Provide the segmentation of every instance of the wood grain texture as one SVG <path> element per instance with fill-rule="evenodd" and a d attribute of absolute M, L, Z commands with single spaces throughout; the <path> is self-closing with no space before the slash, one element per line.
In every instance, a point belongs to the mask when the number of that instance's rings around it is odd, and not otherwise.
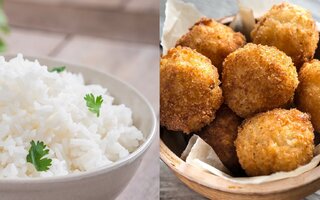
<path fill-rule="evenodd" d="M 113 9 L 119 9 L 124 2 L 123 0 L 103 0 L 105 1 L 97 0 L 89 0 L 91 1 L 85 0 L 10 0 L 11 2 L 20 3 L 39 4 L 51 6 L 55 6 L 59 5 L 61 6 L 78 7 L 82 7 L 93 8 L 110 10 Z"/>
<path fill-rule="evenodd" d="M 319 189 L 320 181 L 320 166 L 296 177 L 272 182 L 259 184 L 255 185 L 234 183 L 187 164 L 173 153 L 165 144 L 161 139 L 160 144 L 160 154 L 161 158 L 171 169 L 178 178 L 191 189 L 200 194 L 208 198 L 226 200 L 230 199 L 239 200 L 249 200 L 253 199 L 258 200 L 266 200 L 270 199 L 285 200 L 298 200 L 314 192 Z"/>
<path fill-rule="evenodd" d="M 31 55 L 46 56 L 60 43 L 64 41 L 66 34 L 62 34 L 49 32 L 45 31 L 33 30 L 22 29 L 13 27 L 9 35 L 5 36 L 5 40 L 7 44 L 8 48 L 7 53 L 11 53 L 15 54 L 18 53 L 22 53 L 26 55 Z"/>
<path fill-rule="evenodd" d="M 165 164 L 161 166 L 160 172 L 161 178 L 161 186 L 165 188 L 160 188 L 160 198 L 167 199 L 165 198 L 173 199 L 177 198 L 178 199 L 203 199 L 204 197 L 198 194 L 187 187 L 180 181 L 172 171 L 173 170 L 169 170 Z M 195 3 L 199 9 L 208 16 L 215 18 L 219 18 L 233 14 L 237 12 L 236 0 L 221 1 L 213 0 L 205 0 L 201 1 L 193 0 L 185 0 L 183 1 Z M 298 0 L 293 0 L 293 2 L 298 4 L 304 6 L 312 11 L 315 18 L 318 19 L 319 14 L 318 9 L 320 6 L 320 1 L 304 0 L 306 1 Z M 164 11 L 165 7 L 164 5 L 167 0 L 160 0 L 160 12 L 161 20 L 160 27 L 162 27 L 165 18 Z M 309 200 L 320 200 L 320 192 L 317 192 L 305 198 Z M 179 193 L 175 192 L 179 190 Z M 220 199 L 219 197 L 214 199 Z M 272 199 L 276 199 L 275 197 Z"/>
<path fill-rule="evenodd" d="M 160 166 L 160 198 L 166 200 L 183 200 L 187 199 L 194 200 L 202 200 L 207 199 L 203 197 L 191 190 L 177 178 L 169 168 L 161 161 Z"/>
<path fill-rule="evenodd" d="M 124 7 L 125 11 L 134 12 L 140 12 L 155 13 L 159 13 L 159 7 L 160 1 L 158 0 L 148 0 L 150 1 L 142 0 L 128 0 L 124 5 Z"/>
<path fill-rule="evenodd" d="M 76 6 L 87 7 L 91 8 L 108 9 L 106 10 L 115 9 L 119 9 L 124 2 L 123 0 L 85 0 L 61 0 L 63 5 Z"/>
<path fill-rule="evenodd" d="M 194 200 L 202 200 L 207 199 L 189 188 L 177 178 L 174 174 L 167 166 L 167 165 L 162 162 L 160 164 L 160 199 L 167 200 L 183 200 L 187 199 Z M 317 192 L 303 199 L 306 200 L 319 200 L 320 198 L 320 191 Z"/>
<path fill-rule="evenodd" d="M 63 33 L 87 35 L 116 39 L 126 41 L 154 44 L 159 41 L 159 13 L 143 13 L 120 12 L 119 10 L 107 11 L 104 9 L 99 8 L 93 9 L 88 9 L 88 7 L 67 6 L 59 4 L 49 6 L 42 3 L 33 3 L 9 1 L 5 1 L 5 10 L 8 16 L 10 24 L 20 27 L 51 31 Z"/>

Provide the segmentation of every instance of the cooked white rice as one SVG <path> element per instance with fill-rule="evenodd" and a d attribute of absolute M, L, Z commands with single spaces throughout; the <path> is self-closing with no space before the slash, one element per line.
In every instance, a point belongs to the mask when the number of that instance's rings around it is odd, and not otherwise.
<path fill-rule="evenodd" d="M 136 149 L 143 142 L 143 135 L 133 124 L 131 110 L 124 105 L 113 105 L 113 97 L 107 93 L 107 89 L 97 85 L 85 85 L 82 75 L 70 73 L 66 71 L 60 73 L 48 72 L 47 67 L 40 65 L 37 60 L 33 62 L 24 59 L 21 54 L 7 62 L 4 58 L 0 56 L 0 178 L 27 177 L 44 177 L 65 175 L 77 172 L 85 171 L 110 164 L 128 155 Z M 26 158 L 32 140 L 37 141 L 43 141 L 47 146 L 50 152 L 48 157 L 52 159 L 52 165 L 48 171 L 39 173 L 31 163 L 27 163 Z M 104 101 L 100 110 L 100 118 L 88 110 L 84 96 L 89 93 L 96 95 L 102 95 Z"/>

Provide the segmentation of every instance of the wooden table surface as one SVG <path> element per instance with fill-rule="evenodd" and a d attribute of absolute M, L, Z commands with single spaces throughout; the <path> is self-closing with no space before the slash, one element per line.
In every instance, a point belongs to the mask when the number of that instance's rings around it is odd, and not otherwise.
<path fill-rule="evenodd" d="M 158 70 L 159 50 L 158 41 L 152 38 L 158 38 L 158 14 L 154 9 L 158 10 L 158 2 L 151 3 L 147 0 L 132 0 L 128 1 L 118 0 L 103 1 L 67 0 L 14 0 L 4 2 L 11 26 L 11 34 L 5 37 L 8 47 L 7 53 L 20 53 L 36 57 L 49 57 L 71 63 L 79 64 L 102 70 L 114 75 L 136 87 L 150 101 L 157 113 L 159 105 L 159 77 Z M 159 142 L 157 138 L 144 157 L 137 172 L 126 188 L 116 200 L 122 200 L 159 199 Z M 148 17 L 155 21 L 153 26 L 148 24 L 148 30 L 138 30 L 134 27 L 140 27 L 141 19 Z M 88 24 L 82 26 L 78 19 L 84 13 L 90 22 L 100 22 L 94 24 L 90 24 L 91 28 L 90 32 L 86 31 Z M 124 23 L 116 25 L 113 18 L 106 18 L 111 15 Z M 58 15 L 69 16 L 63 21 L 57 21 Z M 147 24 L 152 22 L 148 21 L 141 21 Z M 38 13 L 49 13 L 45 16 Z M 125 21 L 130 17 L 132 21 Z M 73 27 L 68 29 L 65 27 Z"/>
<path fill-rule="evenodd" d="M 201 200 L 205 198 L 196 193 L 191 190 L 180 181 L 176 177 L 168 167 L 161 161 L 160 168 L 160 199 L 185 200 Z M 197 6 L 199 10 L 200 10 L 207 16 L 218 19 L 227 16 L 234 15 L 237 11 L 237 0 L 226 0 L 222 1 L 218 0 L 204 0 L 200 1 L 196 0 L 183 0 L 189 2 L 191 2 Z M 320 16 L 319 12 L 320 8 L 320 0 L 288 0 L 296 4 L 302 5 L 304 7 L 312 11 L 313 16 L 316 20 L 320 21 Z M 163 23 L 165 19 L 165 15 L 164 13 L 166 0 L 160 0 L 160 30 L 162 29 Z M 320 200 L 320 191 L 305 198 L 305 200 Z"/>

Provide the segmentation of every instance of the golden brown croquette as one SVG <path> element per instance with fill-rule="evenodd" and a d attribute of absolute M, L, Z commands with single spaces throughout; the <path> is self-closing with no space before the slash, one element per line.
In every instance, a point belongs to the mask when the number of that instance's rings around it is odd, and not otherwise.
<path fill-rule="evenodd" d="M 296 103 L 299 109 L 310 114 L 311 115 L 311 119 L 313 126 L 317 132 L 320 132 L 320 61 L 316 59 L 304 64 L 299 73 L 299 81 L 300 81 L 296 94 Z"/>
<path fill-rule="evenodd" d="M 186 46 L 196 50 L 210 59 L 213 65 L 217 67 L 220 74 L 222 70 L 222 63 L 226 56 L 240 47 L 241 47 L 246 43 L 245 38 L 242 34 L 238 32 L 234 32 L 231 28 L 227 26 L 217 22 L 215 20 L 207 18 L 203 18 L 188 30 L 190 31 L 184 35 L 177 41 L 177 45 Z"/>
<path fill-rule="evenodd" d="M 276 109 L 264 113 L 260 113 L 253 117 L 245 120 L 238 130 L 238 136 L 235 143 L 237 154 L 241 165 L 249 176 L 269 175 L 270 174 L 281 171 L 291 171 L 302 165 L 307 164 L 313 158 L 314 145 L 313 141 L 314 137 L 313 130 L 309 115 L 296 109 L 287 110 L 283 109 Z"/>
<path fill-rule="evenodd" d="M 236 141 L 238 130 L 238 126 L 242 123 L 242 118 L 238 117 L 232 110 L 225 105 L 222 105 L 216 114 L 216 118 L 209 125 L 204 128 L 199 132 L 199 136 L 213 148 L 224 165 L 235 175 L 241 175 L 243 171 L 240 165 L 237 157 L 236 150 L 234 144 L 235 139 Z"/>
<path fill-rule="evenodd" d="M 274 46 L 283 51 L 290 56 L 298 69 L 303 63 L 312 59 L 314 55 L 317 45 L 319 38 L 319 34 L 316 29 L 316 24 L 312 17 L 310 12 L 298 6 L 285 3 L 281 3 L 281 4 L 273 6 L 259 21 L 251 33 L 253 43 Z"/>
<path fill-rule="evenodd" d="M 223 64 L 222 83 L 223 92 L 226 104 L 238 115 L 244 118 L 257 113 L 262 112 L 276 108 L 283 107 L 292 102 L 295 90 L 298 84 L 298 75 L 290 57 L 289 57 L 284 53 L 273 47 L 253 44 L 248 44 L 243 47 L 228 55 Z"/>
<path fill-rule="evenodd" d="M 169 50 L 167 55 L 163 56 L 160 63 L 160 123 L 168 129 L 175 131 L 182 131 L 187 134 L 194 131 L 198 131 L 203 127 L 208 124 L 214 119 L 216 110 L 219 108 L 223 101 L 221 88 L 219 86 L 220 82 L 218 73 L 216 68 L 211 64 L 210 60 L 198 52 L 187 47 L 178 47 Z"/>

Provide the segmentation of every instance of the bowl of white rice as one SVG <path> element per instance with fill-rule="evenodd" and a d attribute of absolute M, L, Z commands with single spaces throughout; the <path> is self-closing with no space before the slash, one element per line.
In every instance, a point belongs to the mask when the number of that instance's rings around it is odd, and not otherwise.
<path fill-rule="evenodd" d="M 156 135 L 156 119 L 154 111 L 146 99 L 134 88 L 110 75 L 86 67 L 63 63 L 54 60 L 46 59 L 24 58 L 21 54 L 15 56 L 0 57 L 0 200 L 31 200 L 42 199 L 51 200 L 74 199 L 78 200 L 97 199 L 114 199 L 126 186 L 139 166 L 143 157 Z"/>

